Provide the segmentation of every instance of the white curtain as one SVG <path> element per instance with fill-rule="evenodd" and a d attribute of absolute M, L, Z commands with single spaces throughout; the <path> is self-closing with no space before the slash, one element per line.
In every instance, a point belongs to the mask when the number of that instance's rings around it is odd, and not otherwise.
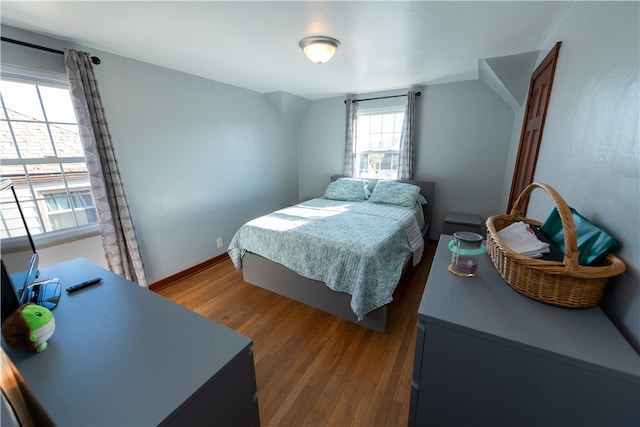
<path fill-rule="evenodd" d="M 346 130 L 345 153 L 343 173 L 344 176 L 351 177 L 354 175 L 355 147 L 357 116 L 357 102 L 354 102 L 354 98 L 348 97 L 346 100 Z"/>
<path fill-rule="evenodd" d="M 81 142 L 83 147 L 95 203 L 105 256 L 110 270 L 144 287 L 148 286 L 139 250 L 135 232 L 128 208 L 102 103 L 89 53 L 65 49 L 65 64 L 70 87 L 72 101 L 77 118 Z"/>
<path fill-rule="evenodd" d="M 414 169 L 414 157 L 415 135 L 415 106 L 416 92 L 410 90 L 407 94 L 404 119 L 401 136 L 399 152 L 399 156 L 398 179 L 407 180 L 413 179 Z"/>

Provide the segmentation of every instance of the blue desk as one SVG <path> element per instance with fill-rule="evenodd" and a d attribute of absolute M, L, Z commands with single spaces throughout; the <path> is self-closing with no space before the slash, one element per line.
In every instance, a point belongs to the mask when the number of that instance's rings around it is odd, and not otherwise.
<path fill-rule="evenodd" d="M 53 422 L 60 426 L 74 425 L 78 426 L 221 425 L 259 425 L 259 418 L 251 340 L 148 290 L 142 288 L 83 259 L 77 259 L 40 270 L 41 278 L 60 277 L 62 288 L 95 277 L 103 277 L 103 283 L 69 294 L 63 291 L 58 307 L 53 310 L 57 328 L 43 353 L 29 352 L 8 348 L 3 340 L 2 346 L 26 384 Z"/>

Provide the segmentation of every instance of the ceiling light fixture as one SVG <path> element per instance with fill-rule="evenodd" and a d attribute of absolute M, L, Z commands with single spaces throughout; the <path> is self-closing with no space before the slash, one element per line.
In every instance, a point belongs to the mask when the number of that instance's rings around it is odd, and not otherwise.
<path fill-rule="evenodd" d="M 303 51 L 307 58 L 313 62 L 319 64 L 329 61 L 334 55 L 340 43 L 337 39 L 325 36 L 311 36 L 303 39 L 299 42 L 299 46 Z"/>

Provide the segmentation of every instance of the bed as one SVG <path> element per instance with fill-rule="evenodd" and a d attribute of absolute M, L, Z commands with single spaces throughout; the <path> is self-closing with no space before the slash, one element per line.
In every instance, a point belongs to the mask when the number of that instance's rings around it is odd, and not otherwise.
<path fill-rule="evenodd" d="M 298 301 L 382 333 L 386 330 L 388 307 L 396 287 L 405 271 L 420 262 L 429 235 L 435 188 L 434 181 L 421 181 L 361 180 L 332 176 L 324 195 L 271 213 L 248 222 L 237 231 L 227 250 L 236 268 L 242 269 L 244 281 Z"/>

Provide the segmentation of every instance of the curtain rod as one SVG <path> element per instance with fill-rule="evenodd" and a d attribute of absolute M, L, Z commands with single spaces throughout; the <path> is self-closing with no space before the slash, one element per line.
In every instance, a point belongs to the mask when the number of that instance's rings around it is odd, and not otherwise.
<path fill-rule="evenodd" d="M 354 103 L 364 101 L 366 101 L 382 99 L 392 98 L 401 97 L 407 96 L 407 94 L 402 94 L 400 95 L 393 95 L 389 96 L 377 97 L 362 99 L 357 99 L 351 101 Z M 416 92 L 415 96 L 420 96 L 422 92 Z M 343 101 L 346 105 L 347 100 Z"/>
<path fill-rule="evenodd" d="M 45 51 L 64 55 L 63 51 L 42 46 L 9 38 L 5 37 L 0 37 L 1 41 L 15 44 L 27 47 Z M 99 58 L 93 55 L 91 58 L 92 63 L 98 66 L 101 62 Z"/>

